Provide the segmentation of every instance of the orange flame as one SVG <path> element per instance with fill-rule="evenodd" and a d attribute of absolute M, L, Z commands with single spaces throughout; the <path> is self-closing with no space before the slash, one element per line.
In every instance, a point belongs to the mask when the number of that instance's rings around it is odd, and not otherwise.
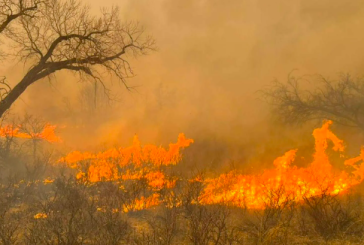
<path fill-rule="evenodd" d="M 275 159 L 273 163 L 275 168 L 266 170 L 256 175 L 243 175 L 235 171 L 228 172 L 217 177 L 204 179 L 200 176 L 187 181 L 202 183 L 202 191 L 197 201 L 200 205 L 223 204 L 253 209 L 262 209 L 269 205 L 281 205 L 288 201 L 300 202 L 304 199 L 325 193 L 335 195 L 345 191 L 364 180 L 364 148 L 362 148 L 360 156 L 344 161 L 345 165 L 352 168 L 351 172 L 334 170 L 327 154 L 330 141 L 333 145 L 332 150 L 340 153 L 344 152 L 344 144 L 328 127 L 333 123 L 327 120 L 322 127 L 314 130 L 313 134 L 315 141 L 315 150 L 312 161 L 306 168 L 300 168 L 292 165 L 296 156 L 297 149 L 288 151 L 282 156 Z M 163 170 L 166 166 L 175 165 L 181 160 L 180 150 L 190 145 L 193 141 L 180 134 L 177 143 L 169 145 L 168 150 L 154 145 L 146 145 L 142 147 L 137 137 L 134 137 L 133 145 L 127 148 L 112 149 L 95 154 L 88 152 L 83 153 L 74 151 L 58 161 L 65 164 L 69 167 L 77 170 L 77 179 L 90 182 L 107 181 L 121 181 L 145 179 L 149 189 L 152 194 L 136 198 L 132 203 L 126 204 L 121 208 L 125 212 L 143 209 L 165 203 L 169 200 L 162 200 L 158 192 L 163 188 L 170 189 L 175 186 L 177 179 L 167 175 Z"/>
<path fill-rule="evenodd" d="M 148 189 L 152 191 L 151 196 L 136 198 L 131 204 L 125 204 L 122 208 L 124 212 L 135 211 L 158 205 L 160 204 L 160 198 L 158 193 L 154 193 L 164 188 L 174 188 L 177 179 L 165 175 L 162 169 L 164 167 L 177 164 L 181 159 L 181 155 L 180 150 L 190 145 L 194 141 L 191 139 L 187 139 L 184 134 L 180 134 L 177 143 L 169 145 L 168 150 L 154 145 L 146 145 L 142 147 L 136 135 L 133 140 L 133 145 L 127 148 L 112 149 L 95 154 L 88 152 L 81 153 L 77 151 L 73 152 L 62 158 L 57 162 L 66 164 L 69 167 L 78 170 L 76 178 L 82 181 L 96 182 L 103 181 L 121 181 L 145 179 L 148 185 Z M 123 189 L 123 185 L 119 188 Z"/>
<path fill-rule="evenodd" d="M 54 143 L 55 142 L 61 142 L 61 139 L 55 134 L 55 130 L 57 126 L 49 124 L 46 124 L 40 133 L 32 132 L 24 132 L 21 125 L 16 126 L 12 125 L 7 125 L 3 127 L 0 128 L 0 137 L 11 137 L 27 139 L 39 139 Z"/>
<path fill-rule="evenodd" d="M 47 214 L 43 213 L 39 213 L 33 216 L 35 220 L 36 219 L 44 219 L 48 217 Z"/>
<path fill-rule="evenodd" d="M 123 207 L 123 211 L 126 213 L 132 211 L 136 211 L 145 209 L 156 206 L 160 204 L 160 201 L 159 194 L 155 193 L 148 197 L 145 197 L 143 196 L 139 199 L 135 199 L 134 202 L 128 205 L 129 204 L 124 204 Z"/>
<path fill-rule="evenodd" d="M 59 162 L 64 163 L 71 168 L 79 170 L 77 179 L 83 178 L 91 182 L 96 182 L 104 180 L 116 180 L 121 179 L 125 180 L 130 179 L 138 179 L 145 177 L 148 179 L 151 186 L 160 187 L 166 182 L 165 178 L 162 172 L 154 171 L 156 168 L 160 168 L 161 166 L 176 165 L 181 159 L 180 150 L 190 145 L 194 141 L 191 139 L 186 139 L 184 134 L 180 134 L 177 143 L 169 145 L 169 150 L 153 145 L 146 145 L 142 148 L 136 135 L 134 138 L 133 145 L 127 148 L 112 149 L 95 154 L 88 152 L 80 153 L 82 152 L 75 151 L 60 159 Z M 121 168 L 129 168 L 121 174 L 119 170 Z"/>
<path fill-rule="evenodd" d="M 355 171 L 350 174 L 344 171 L 338 173 L 333 170 L 326 152 L 330 140 L 333 144 L 333 150 L 341 152 L 344 151 L 343 141 L 337 138 L 329 129 L 331 121 L 326 121 L 322 127 L 314 130 L 313 135 L 315 139 L 315 152 L 313 156 L 313 161 L 307 168 L 299 168 L 291 165 L 295 158 L 297 150 L 291 150 L 285 153 L 282 157 L 278 157 L 274 162 L 275 169 L 270 170 L 266 170 L 260 175 L 241 175 L 233 171 L 215 178 L 205 180 L 206 185 L 199 200 L 201 204 L 205 204 L 224 203 L 240 207 L 262 209 L 268 204 L 272 205 L 272 203 L 279 205 L 288 200 L 298 201 L 320 194 L 327 193 L 332 195 L 340 193 L 361 182 L 364 178 L 364 167 L 362 164 L 356 165 L 356 163 L 364 161 L 364 148 L 360 156 L 349 160 L 345 161 L 346 165 L 354 167 Z"/>

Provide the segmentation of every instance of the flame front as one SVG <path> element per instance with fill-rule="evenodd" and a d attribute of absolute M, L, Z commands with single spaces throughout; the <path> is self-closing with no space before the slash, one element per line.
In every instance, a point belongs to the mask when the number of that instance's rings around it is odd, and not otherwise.
<path fill-rule="evenodd" d="M 136 135 L 134 136 L 133 145 L 127 148 L 112 149 L 96 154 L 88 152 L 83 153 L 76 151 L 69 154 L 65 157 L 60 159 L 58 162 L 65 163 L 71 168 L 78 169 L 77 178 L 87 180 L 91 182 L 117 180 L 139 179 L 145 176 L 149 181 L 150 185 L 156 187 L 164 187 L 165 177 L 159 170 L 162 166 L 175 165 L 181 160 L 180 149 L 187 147 L 194 141 L 191 139 L 186 139 L 185 135 L 180 133 L 177 143 L 169 145 L 169 150 L 153 145 L 146 145 L 142 148 Z"/>
<path fill-rule="evenodd" d="M 326 152 L 328 147 L 328 141 L 333 142 L 333 151 L 343 152 L 344 148 L 343 141 L 337 138 L 329 129 L 331 121 L 327 121 L 322 127 L 314 130 L 313 135 L 315 139 L 315 152 L 313 156 L 313 161 L 305 168 L 299 168 L 291 165 L 295 158 L 297 150 L 291 150 L 287 152 L 282 156 L 277 158 L 274 162 L 275 169 L 266 170 L 260 175 L 241 175 L 234 171 L 221 175 L 216 178 L 212 178 L 205 180 L 206 186 L 199 200 L 203 204 L 209 204 L 224 203 L 240 207 L 257 209 L 261 209 L 268 205 L 280 205 L 288 200 L 298 201 L 325 193 L 333 195 L 343 192 L 352 186 L 360 183 L 364 177 L 364 166 L 355 164 L 364 160 L 364 150 L 359 157 L 345 161 L 346 165 L 354 167 L 355 171 L 350 174 L 344 171 L 338 172 L 333 169 Z"/>
<path fill-rule="evenodd" d="M 168 150 L 154 145 L 146 145 L 142 147 L 137 137 L 134 137 L 132 146 L 126 148 L 112 149 L 95 154 L 88 152 L 82 153 L 77 151 L 73 152 L 62 158 L 57 162 L 66 164 L 69 167 L 77 170 L 76 178 L 84 182 L 116 181 L 120 182 L 120 188 L 123 189 L 122 183 L 126 181 L 140 180 L 145 179 L 150 195 L 136 198 L 129 204 L 124 205 L 123 210 L 126 212 L 133 210 L 139 210 L 158 205 L 160 202 L 159 194 L 157 192 L 164 188 L 173 188 L 176 182 L 176 178 L 165 174 L 164 169 L 165 167 L 177 164 L 181 159 L 181 149 L 189 146 L 194 141 L 191 139 L 187 139 L 184 134 L 180 134 L 176 143 L 170 144 Z"/>
<path fill-rule="evenodd" d="M 350 167 L 354 170 L 350 172 L 334 170 L 327 154 L 329 140 L 333 145 L 332 150 L 342 154 L 344 150 L 343 141 L 330 131 L 329 127 L 332 122 L 327 120 L 322 127 L 314 130 L 313 135 L 315 139 L 315 151 L 313 155 L 313 160 L 305 169 L 292 166 L 296 156 L 297 149 L 288 151 L 282 156 L 274 160 L 273 164 L 276 168 L 265 170 L 260 174 L 254 175 L 243 175 L 235 171 L 228 172 L 217 177 L 204 179 L 200 176 L 186 181 L 193 182 L 200 182 L 203 187 L 197 201 L 200 205 L 223 204 L 252 209 L 262 209 L 268 205 L 281 205 L 289 200 L 297 202 L 323 193 L 335 195 L 347 190 L 351 187 L 360 183 L 364 178 L 364 147 L 360 156 L 344 161 L 345 165 Z M 190 145 L 193 141 L 180 134 L 177 143 L 169 145 L 169 150 L 152 145 L 146 145 L 142 147 L 137 137 L 135 136 L 131 147 L 126 148 L 112 149 L 96 154 L 88 152 L 83 153 L 74 151 L 58 161 L 65 164 L 69 167 L 77 170 L 77 180 L 94 183 L 101 181 L 118 181 L 123 189 L 122 181 L 145 179 L 150 191 L 149 196 L 140 196 L 122 208 L 125 212 L 143 209 L 163 203 L 168 203 L 168 200 L 160 200 L 159 190 L 166 189 L 172 189 L 180 178 L 170 176 L 164 171 L 165 167 L 177 164 L 181 159 L 180 150 Z"/>

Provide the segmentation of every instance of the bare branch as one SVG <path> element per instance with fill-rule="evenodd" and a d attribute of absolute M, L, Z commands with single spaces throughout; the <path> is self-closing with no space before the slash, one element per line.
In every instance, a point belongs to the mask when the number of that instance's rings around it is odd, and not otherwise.
<path fill-rule="evenodd" d="M 309 120 L 318 119 L 330 119 L 340 124 L 352 127 L 358 127 L 364 130 L 364 81 L 360 79 L 355 80 L 348 75 L 341 75 L 338 80 L 329 80 L 321 76 L 314 77 L 314 81 L 316 86 L 314 89 L 301 89 L 298 84 L 303 84 L 305 77 L 297 78 L 290 76 L 287 83 L 276 82 L 270 90 L 263 91 L 269 103 L 273 106 L 275 115 L 281 120 L 286 123 L 301 123 Z"/>
<path fill-rule="evenodd" d="M 113 74 L 129 89 L 125 79 L 134 76 L 129 59 L 130 55 L 134 56 L 145 55 L 150 50 L 155 50 L 155 44 L 152 38 L 144 34 L 144 29 L 137 23 L 120 21 L 118 8 L 112 8 L 108 10 L 103 10 L 100 17 L 92 16 L 88 7 L 82 5 L 80 0 L 48 0 L 40 5 L 37 1 L 36 14 L 32 15 L 28 13 L 19 17 L 20 20 L 8 37 L 13 42 L 17 59 L 31 66 L 21 81 L 0 101 L 0 117 L 26 89 L 31 84 L 41 79 L 49 76 L 61 70 L 66 70 L 86 75 L 96 81 L 101 82 L 102 78 L 95 75 L 101 69 Z"/>
<path fill-rule="evenodd" d="M 43 2 L 44 1 L 36 0 L 1 0 L 0 3 L 0 33 L 1 33 L 7 29 L 11 22 L 12 22 L 22 16 L 33 17 L 37 9 L 39 4 Z"/>

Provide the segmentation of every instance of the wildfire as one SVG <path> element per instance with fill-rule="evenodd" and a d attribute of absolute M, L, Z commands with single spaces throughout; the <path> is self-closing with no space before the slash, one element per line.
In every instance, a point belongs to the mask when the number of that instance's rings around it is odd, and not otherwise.
<path fill-rule="evenodd" d="M 160 199 L 159 194 L 155 193 L 148 197 L 141 196 L 143 197 L 136 199 L 130 204 L 124 204 L 123 209 L 124 212 L 126 213 L 132 211 L 136 211 L 145 209 L 156 206 L 160 204 Z"/>
<path fill-rule="evenodd" d="M 0 137 L 12 137 L 26 139 L 34 139 L 43 140 L 54 143 L 55 142 L 61 142 L 61 140 L 55 133 L 56 125 L 47 124 L 43 127 L 41 132 L 37 132 L 25 130 L 21 125 L 16 126 L 12 125 L 7 125 L 5 126 L 0 128 Z"/>
<path fill-rule="evenodd" d="M 314 130 L 313 135 L 315 139 L 315 151 L 312 162 L 307 168 L 299 168 L 291 165 L 295 158 L 297 150 L 291 150 L 287 152 L 282 156 L 277 158 L 274 162 L 275 169 L 266 170 L 260 175 L 243 175 L 239 174 L 235 171 L 223 174 L 216 178 L 212 178 L 205 180 L 205 187 L 202 194 L 199 199 L 201 204 L 206 204 L 223 203 L 245 208 L 261 209 L 268 205 L 280 205 L 288 200 L 295 201 L 299 201 L 307 198 L 325 193 L 333 195 L 342 192 L 359 183 L 364 179 L 364 166 L 356 163 L 364 161 L 364 151 L 363 149 L 360 156 L 352 159 L 346 160 L 345 165 L 351 166 L 355 169 L 351 174 L 344 171 L 338 172 L 333 170 L 326 152 L 328 147 L 328 141 L 333 142 L 333 151 L 343 152 L 344 148 L 343 141 L 337 138 L 329 129 L 331 121 L 326 121 L 322 127 Z"/>
<path fill-rule="evenodd" d="M 77 178 L 87 180 L 91 182 L 96 182 L 104 180 L 108 181 L 121 179 L 125 180 L 132 179 L 139 179 L 145 176 L 153 187 L 163 187 L 166 181 L 167 181 L 163 173 L 157 170 L 163 166 L 174 165 L 178 163 L 181 159 L 180 150 L 190 145 L 194 140 L 185 138 L 184 134 L 180 134 L 177 143 L 169 145 L 169 150 L 153 145 L 146 145 L 142 147 L 137 136 L 134 137 L 132 146 L 126 148 L 112 149 L 95 154 L 88 152 L 83 153 L 76 151 L 69 154 L 65 157 L 59 160 L 59 162 L 64 163 L 71 168 L 78 170 Z M 120 169 L 124 170 L 123 172 L 119 171 Z"/>
<path fill-rule="evenodd" d="M 302 168 L 292 165 L 296 156 L 297 149 L 287 151 L 283 156 L 276 158 L 273 162 L 274 168 L 265 170 L 261 174 L 249 175 L 243 175 L 235 171 L 228 172 L 217 177 L 204 179 L 200 176 L 186 181 L 190 182 L 199 182 L 202 186 L 202 190 L 196 203 L 201 205 L 220 204 L 230 205 L 252 209 L 262 209 L 269 205 L 282 205 L 287 202 L 298 202 L 314 196 L 324 194 L 335 195 L 345 191 L 351 187 L 362 182 L 364 178 L 364 148 L 362 148 L 360 156 L 346 160 L 344 162 L 352 171 L 339 171 L 334 169 L 327 154 L 330 141 L 333 145 L 332 150 L 338 152 L 342 155 L 344 151 L 344 144 L 328 127 L 333 123 L 327 120 L 322 127 L 314 130 L 313 134 L 315 141 L 315 149 L 312 162 L 306 167 Z M 168 203 L 168 200 L 162 200 L 159 191 L 163 189 L 173 189 L 179 178 L 166 174 L 165 170 L 167 166 L 176 165 L 181 159 L 181 149 L 189 146 L 194 141 L 180 134 L 177 143 L 170 144 L 168 149 L 152 145 L 141 146 L 140 142 L 135 135 L 132 146 L 125 148 L 111 149 L 97 153 L 75 151 L 57 161 L 77 171 L 76 178 L 81 181 L 94 183 L 101 181 L 117 181 L 120 185 L 120 189 L 124 190 L 124 184 L 128 181 L 145 180 L 149 193 L 139 197 L 119 208 L 125 212 L 144 209 L 154 206 Z"/>
<path fill-rule="evenodd" d="M 132 146 L 125 148 L 112 149 L 102 152 L 96 154 L 88 152 L 83 153 L 75 151 L 60 159 L 59 162 L 65 164 L 69 167 L 78 171 L 75 177 L 81 181 L 91 182 L 108 181 L 119 181 L 138 180 L 145 179 L 149 189 L 152 193 L 150 196 L 137 198 L 130 204 L 125 204 L 122 208 L 124 212 L 144 209 L 148 207 L 155 206 L 160 203 L 159 194 L 155 193 L 163 188 L 173 188 L 177 179 L 166 175 L 162 169 L 168 166 L 177 164 L 181 159 L 181 149 L 189 146 L 194 140 L 188 139 L 183 134 L 179 134 L 177 143 L 170 144 L 168 149 L 152 145 L 146 145 L 142 147 L 137 136 L 134 137 Z"/>

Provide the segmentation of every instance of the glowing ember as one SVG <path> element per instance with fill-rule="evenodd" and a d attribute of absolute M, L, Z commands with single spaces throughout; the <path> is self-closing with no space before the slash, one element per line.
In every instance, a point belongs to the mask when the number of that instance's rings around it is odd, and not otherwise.
<path fill-rule="evenodd" d="M 54 179 L 48 178 L 47 178 L 43 181 L 44 185 L 50 184 L 54 182 Z"/>
<path fill-rule="evenodd" d="M 43 213 L 39 213 L 33 216 L 35 217 L 33 218 L 38 219 L 44 219 L 48 217 L 47 214 Z"/>

